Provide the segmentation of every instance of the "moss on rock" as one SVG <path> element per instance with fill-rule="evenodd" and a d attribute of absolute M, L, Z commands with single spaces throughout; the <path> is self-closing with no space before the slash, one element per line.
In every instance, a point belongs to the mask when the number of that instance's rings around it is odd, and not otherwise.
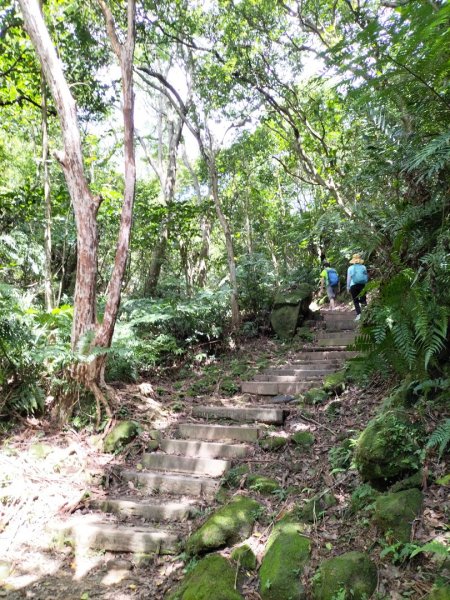
<path fill-rule="evenodd" d="M 292 338 L 295 334 L 297 326 L 302 324 L 304 317 L 309 313 L 309 307 L 312 297 L 312 288 L 307 284 L 300 284 L 297 289 L 278 293 L 275 299 L 274 306 L 270 318 L 271 325 L 279 337 L 287 339 Z"/>
<path fill-rule="evenodd" d="M 413 488 L 421 489 L 423 481 L 423 471 L 419 469 L 419 471 L 412 475 L 400 481 L 395 483 L 394 485 L 389 488 L 389 492 L 393 493 Z"/>
<path fill-rule="evenodd" d="M 418 469 L 420 461 L 420 434 L 417 426 L 409 421 L 406 414 L 402 411 L 388 411 L 371 420 L 357 442 L 355 453 L 355 464 L 364 481 L 368 481 L 373 486 L 379 489 L 385 489 L 390 482 L 401 478 Z"/>
<path fill-rule="evenodd" d="M 211 516 L 207 520 L 200 528 L 189 537 L 186 546 L 186 551 L 191 555 L 200 555 L 238 542 L 250 535 L 255 521 L 261 509 L 261 505 L 254 500 L 243 496 L 235 496 L 230 502 L 219 509 Z"/>
<path fill-rule="evenodd" d="M 231 558 L 236 562 L 243 568 L 247 570 L 255 570 L 257 566 L 257 560 L 255 555 L 251 549 L 247 544 L 245 544 L 234 549 L 231 554 Z"/>
<path fill-rule="evenodd" d="M 315 441 L 315 436 L 308 431 L 300 431 L 302 432 L 297 432 L 292 435 L 290 439 L 292 443 L 293 443 L 298 447 L 304 448 L 309 447 L 313 445 Z"/>
<path fill-rule="evenodd" d="M 263 450 L 268 451 L 276 451 L 282 449 L 286 445 L 288 440 L 286 438 L 279 436 L 275 436 L 271 437 L 267 437 L 258 441 L 259 445 Z"/>
<path fill-rule="evenodd" d="M 302 394 L 302 398 L 304 403 L 310 405 L 322 404 L 328 399 L 328 395 L 323 389 L 319 388 L 313 388 Z"/>
<path fill-rule="evenodd" d="M 117 452 L 136 437 L 140 432 L 140 427 L 138 423 L 134 421 L 124 421 L 117 424 L 105 438 L 104 443 L 104 452 Z"/>
<path fill-rule="evenodd" d="M 324 377 L 323 384 L 323 389 L 328 393 L 340 394 L 345 391 L 346 383 L 346 378 L 345 371 L 338 371 L 338 372 L 330 374 Z"/>
<path fill-rule="evenodd" d="M 265 476 L 256 474 L 253 474 L 248 476 L 246 485 L 248 489 L 266 495 L 272 494 L 276 490 L 280 488 L 279 483 L 275 480 Z"/>
<path fill-rule="evenodd" d="M 381 495 L 376 499 L 375 504 L 374 521 L 381 531 L 386 534 L 389 533 L 389 540 L 400 542 L 408 542 L 410 539 L 412 523 L 419 513 L 421 508 L 423 497 L 422 493 L 418 489 L 414 488 L 409 490 Z"/>
<path fill-rule="evenodd" d="M 314 578 L 313 585 L 313 596 L 314 600 L 333 600 L 339 592 L 344 591 L 354 600 L 364 600 L 370 597 L 376 589 L 377 583 L 377 570 L 375 565 L 366 554 L 358 552 L 348 552 L 348 553 L 326 560 L 320 566 Z"/>
<path fill-rule="evenodd" d="M 166 596 L 166 600 L 212 600 L 243 600 L 243 596 L 234 589 L 235 577 L 235 571 L 229 562 L 224 557 L 214 554 L 203 558 L 184 579 L 179 587 L 175 591 Z"/>
<path fill-rule="evenodd" d="M 301 574 L 309 559 L 310 553 L 310 540 L 302 534 L 303 526 L 299 523 L 283 521 L 276 525 L 273 532 L 269 538 L 260 570 L 260 595 L 263 600 L 302 600 L 307 597 L 301 581 Z"/>
<path fill-rule="evenodd" d="M 239 465 L 228 470 L 224 478 L 223 482 L 223 486 L 227 488 L 235 488 L 239 486 L 242 480 L 246 477 L 250 470 L 247 465 L 243 464 L 244 465 Z"/>

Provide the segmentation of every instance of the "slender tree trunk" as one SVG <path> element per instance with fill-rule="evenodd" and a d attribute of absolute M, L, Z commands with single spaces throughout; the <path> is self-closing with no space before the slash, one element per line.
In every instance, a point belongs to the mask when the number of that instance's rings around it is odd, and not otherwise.
<path fill-rule="evenodd" d="M 95 333 L 92 345 L 107 349 L 111 342 L 120 302 L 121 288 L 127 261 L 135 187 L 133 60 L 135 41 L 135 0 L 128 0 L 127 13 L 127 31 L 124 43 L 119 42 L 111 12 L 103 0 L 98 0 L 104 16 L 111 44 L 120 64 L 122 80 L 124 132 L 125 176 L 125 189 L 114 265 L 102 325 L 96 324 L 96 291 L 98 252 L 97 214 L 100 204 L 100 198 L 94 197 L 89 188 L 84 168 L 80 132 L 77 116 L 76 104 L 64 75 L 63 69 L 47 29 L 37 0 L 19 0 L 26 28 L 37 53 L 48 85 L 54 99 L 61 125 L 64 149 L 57 157 L 62 167 L 74 209 L 77 237 L 77 265 L 74 301 L 74 315 L 72 331 L 72 347 L 76 349 L 84 335 L 92 329 Z M 100 355 L 88 364 L 82 363 L 73 373 L 94 392 L 98 406 L 98 419 L 100 415 L 100 402 L 104 402 L 107 412 L 111 415 L 110 407 L 98 387 L 103 384 L 103 372 L 106 355 Z"/>
<path fill-rule="evenodd" d="M 224 235 L 227 255 L 227 260 L 229 276 L 231 288 L 231 296 L 230 300 L 232 315 L 232 325 L 233 329 L 237 329 L 240 324 L 240 312 L 238 298 L 238 289 L 236 273 L 236 265 L 234 255 L 234 249 L 230 226 L 222 208 L 219 194 L 217 169 L 214 155 L 208 157 L 208 163 L 211 186 L 212 197 L 215 205 L 217 215 Z"/>
<path fill-rule="evenodd" d="M 41 115 L 42 137 L 42 170 L 44 194 L 44 245 L 45 257 L 44 280 L 44 291 L 46 311 L 50 312 L 53 307 L 52 272 L 52 228 L 51 205 L 51 193 L 49 170 L 49 146 L 48 123 L 47 98 L 47 93 L 43 71 L 41 69 Z"/>

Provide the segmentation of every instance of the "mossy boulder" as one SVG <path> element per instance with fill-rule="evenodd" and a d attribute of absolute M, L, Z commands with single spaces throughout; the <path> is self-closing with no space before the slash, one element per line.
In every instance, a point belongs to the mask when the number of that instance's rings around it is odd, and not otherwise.
<path fill-rule="evenodd" d="M 258 441 L 259 445 L 263 450 L 268 451 L 276 451 L 281 449 L 286 446 L 287 442 L 288 442 L 287 438 L 279 436 L 273 436 L 271 437 L 267 437 Z"/>
<path fill-rule="evenodd" d="M 414 488 L 394 493 L 384 494 L 378 497 L 375 502 L 374 521 L 382 532 L 389 535 L 389 541 L 408 542 L 411 535 L 412 523 L 420 512 L 423 499 L 422 493 L 418 489 Z"/>
<path fill-rule="evenodd" d="M 273 329 L 278 336 L 285 339 L 291 339 L 295 334 L 297 326 L 301 325 L 305 317 L 309 311 L 309 304 L 311 304 L 313 288 L 307 284 L 300 284 L 297 289 L 285 292 L 281 292 L 277 294 L 271 314 L 270 321 Z"/>
<path fill-rule="evenodd" d="M 303 530 L 303 524 L 283 521 L 277 524 L 268 540 L 264 556 L 259 573 L 260 577 L 260 593 L 262 600 L 302 600 L 307 597 L 301 581 L 301 575 L 310 557 L 310 540 L 302 534 Z"/>
<path fill-rule="evenodd" d="M 213 554 L 202 559 L 184 579 L 179 587 L 173 592 L 166 596 L 166 600 L 243 600 L 243 596 L 234 589 L 235 581 L 235 571 L 231 564 L 223 557 L 217 554 Z"/>
<path fill-rule="evenodd" d="M 274 479 L 261 475 L 256 474 L 252 474 L 247 477 L 246 487 L 251 490 L 259 493 L 265 495 L 269 495 L 280 488 L 279 483 Z"/>
<path fill-rule="evenodd" d="M 366 554 L 358 552 L 348 552 L 348 553 L 326 560 L 320 566 L 314 578 L 313 585 L 313 596 L 314 600 L 333 600 L 339 592 L 345 591 L 352 600 L 365 600 L 371 596 L 375 590 L 377 585 L 377 570 L 375 565 Z"/>
<path fill-rule="evenodd" d="M 244 569 L 249 570 L 255 570 L 257 566 L 257 560 L 255 555 L 251 549 L 247 544 L 237 547 L 232 551 L 231 556 L 232 560 L 238 563 L 238 565 Z"/>
<path fill-rule="evenodd" d="M 420 465 L 420 429 L 410 421 L 404 411 L 388 411 L 381 414 L 374 419 L 370 421 L 358 440 L 355 451 L 355 464 L 362 478 L 378 489 L 385 489 L 391 483 L 404 477 L 417 470 Z"/>
<path fill-rule="evenodd" d="M 123 421 L 118 423 L 105 438 L 103 446 L 105 451 L 110 453 L 117 452 L 134 439 L 140 432 L 140 427 L 138 423 L 134 421 Z"/>
<path fill-rule="evenodd" d="M 413 488 L 421 489 L 423 484 L 423 471 L 419 469 L 419 471 L 412 475 L 395 483 L 394 485 L 389 488 L 389 492 L 393 493 Z"/>
<path fill-rule="evenodd" d="M 312 388 L 302 394 L 302 399 L 304 404 L 313 405 L 319 404 L 323 404 L 329 397 L 327 393 L 321 388 Z"/>
<path fill-rule="evenodd" d="M 425 600 L 450 600 L 450 585 L 442 585 L 444 586 L 434 587 L 430 592 L 425 598 Z"/>
<path fill-rule="evenodd" d="M 296 447 L 301 448 L 308 448 L 314 444 L 315 440 L 315 436 L 311 432 L 307 431 L 301 431 L 295 433 L 291 436 L 290 440 Z"/>
<path fill-rule="evenodd" d="M 323 389 L 328 393 L 340 394 L 344 392 L 346 387 L 346 378 L 345 371 L 339 371 L 325 376 L 323 383 Z"/>
<path fill-rule="evenodd" d="M 212 515 L 207 520 L 200 528 L 189 537 L 186 546 L 186 550 L 189 555 L 199 555 L 234 544 L 244 539 L 250 535 L 254 524 L 262 508 L 260 504 L 253 499 L 242 496 L 235 496 L 231 501 L 219 509 Z"/>

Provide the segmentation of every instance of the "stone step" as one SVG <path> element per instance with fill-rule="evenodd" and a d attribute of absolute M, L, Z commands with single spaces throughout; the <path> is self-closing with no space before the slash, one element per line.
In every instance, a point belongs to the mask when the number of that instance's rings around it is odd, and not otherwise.
<path fill-rule="evenodd" d="M 149 502 L 149 500 L 124 498 L 107 498 L 107 499 L 93 502 L 92 506 L 107 513 L 111 513 L 125 517 L 139 517 L 149 521 L 180 521 L 188 519 L 192 514 L 194 507 L 193 501 L 189 500 L 182 502 L 174 502 L 166 501 L 162 503 Z"/>
<path fill-rule="evenodd" d="M 317 360 L 309 362 L 310 361 L 298 361 L 278 366 L 280 367 L 273 367 L 267 370 L 280 369 L 292 369 L 308 371 L 309 370 L 313 372 L 331 368 L 336 368 L 340 366 L 344 363 L 345 359 L 340 360 L 337 358 L 331 358 L 329 359 Z"/>
<path fill-rule="evenodd" d="M 76 546 L 88 549 L 116 552 L 122 552 L 168 554 L 176 553 L 179 549 L 180 538 L 179 534 L 169 530 L 157 529 L 140 525 L 136 527 L 124 524 L 117 524 L 101 520 L 95 515 L 86 515 L 72 519 L 57 529 L 74 538 Z"/>
<path fill-rule="evenodd" d="M 320 340 L 321 339 L 330 339 L 349 338 L 353 339 L 356 337 L 356 333 L 352 331 L 344 330 L 346 331 L 335 332 L 331 332 L 325 331 L 321 332 L 316 335 L 316 339 Z"/>
<path fill-rule="evenodd" d="M 281 394 L 295 394 L 303 392 L 313 387 L 315 383 L 314 381 L 308 382 L 282 383 L 267 381 L 252 381 L 248 382 L 243 382 L 241 386 L 242 392 L 257 395 L 273 395 L 273 396 Z"/>
<path fill-rule="evenodd" d="M 326 351 L 320 350 L 313 351 L 307 352 L 302 352 L 297 354 L 295 360 L 289 364 L 304 364 L 305 360 L 309 362 L 321 361 L 326 360 L 333 359 L 344 360 L 348 358 L 351 358 L 357 355 L 357 353 L 353 351 L 339 350 L 330 350 Z"/>
<path fill-rule="evenodd" d="M 244 426 L 241 425 L 237 426 L 183 423 L 178 426 L 178 435 L 183 438 L 192 438 L 195 440 L 228 440 L 246 442 L 256 442 L 260 434 L 260 429 L 256 427 Z"/>
<path fill-rule="evenodd" d="M 143 455 L 141 461 L 142 465 L 148 469 L 162 471 L 171 471 L 196 475 L 216 477 L 222 476 L 231 466 L 231 462 L 225 460 L 205 458 L 197 458 L 173 455 L 169 455 L 160 453 L 149 453 Z"/>
<path fill-rule="evenodd" d="M 336 322 L 332 322 L 326 323 L 326 325 L 325 330 L 330 332 L 339 331 L 350 330 L 352 331 L 357 329 L 357 324 L 353 321 L 334 321 Z"/>
<path fill-rule="evenodd" d="M 204 477 L 197 477 L 178 474 L 171 474 L 156 472 L 144 472 L 127 469 L 122 472 L 122 478 L 127 481 L 134 483 L 140 489 L 144 489 L 148 492 L 153 493 L 159 492 L 177 495 L 196 496 L 213 496 L 217 490 L 218 486 L 218 480 Z"/>
<path fill-rule="evenodd" d="M 229 444 L 190 440 L 164 439 L 160 443 L 160 449 L 168 454 L 172 454 L 183 455 L 189 457 L 222 458 L 228 459 L 241 458 L 246 456 L 250 450 L 250 446 L 242 444 Z"/>
<path fill-rule="evenodd" d="M 256 408 L 232 408 L 221 406 L 197 406 L 192 409 L 192 415 L 196 417 L 211 418 L 226 418 L 232 420 L 243 422 L 259 422 L 269 424 L 273 424 L 282 425 L 288 413 L 284 409 Z"/>
<path fill-rule="evenodd" d="M 355 314 L 354 311 L 330 311 L 322 310 L 324 311 L 320 311 L 321 316 L 326 320 L 334 320 L 347 319 L 355 318 Z"/>
<path fill-rule="evenodd" d="M 326 347 L 330 346 L 335 347 L 344 347 L 353 343 L 355 339 L 354 337 L 349 338 L 341 336 L 337 338 L 324 338 L 317 340 L 318 346 L 322 347 Z"/>
<path fill-rule="evenodd" d="M 303 373 L 285 374 L 276 374 L 266 373 L 254 377 L 253 381 L 259 382 L 263 381 L 264 382 L 289 383 L 293 383 L 297 382 L 302 383 L 308 383 L 306 382 L 316 383 L 323 380 L 323 376 L 319 375 L 306 377 Z M 329 372 L 335 372 L 333 370 Z"/>
<path fill-rule="evenodd" d="M 292 369 L 287 368 L 283 369 L 268 369 L 265 373 L 269 376 L 301 376 L 307 379 L 312 380 L 316 378 L 322 377 L 328 374 L 333 373 L 338 369 L 338 365 L 329 368 L 313 369 L 292 368 Z M 264 375 L 258 376 L 258 378 Z"/>

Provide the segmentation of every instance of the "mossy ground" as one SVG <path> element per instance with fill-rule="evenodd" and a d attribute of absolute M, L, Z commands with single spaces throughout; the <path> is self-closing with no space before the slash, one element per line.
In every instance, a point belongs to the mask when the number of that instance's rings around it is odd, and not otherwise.
<path fill-rule="evenodd" d="M 320 567 L 315 577 L 313 588 L 313 596 L 314 600 L 335 600 L 338 594 L 345 591 L 347 597 L 357 600 L 365 600 L 371 597 L 377 586 L 377 568 L 367 555 L 359 552 L 350 552 L 339 556 L 335 557 L 323 562 Z"/>

